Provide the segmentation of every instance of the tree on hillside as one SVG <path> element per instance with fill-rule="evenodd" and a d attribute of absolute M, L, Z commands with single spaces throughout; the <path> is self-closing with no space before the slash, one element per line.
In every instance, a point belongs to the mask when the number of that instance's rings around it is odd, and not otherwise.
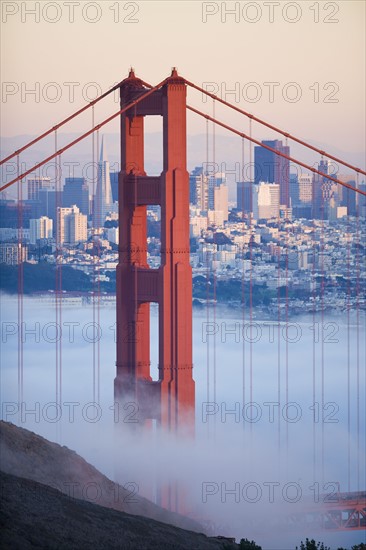
<path fill-rule="evenodd" d="M 305 543 L 302 540 L 300 544 L 300 549 L 296 546 L 296 550 L 330 550 L 331 549 L 323 544 L 325 543 L 320 542 L 316 542 L 314 539 L 310 540 L 307 537 Z"/>
<path fill-rule="evenodd" d="M 256 544 L 253 540 L 251 541 L 250 541 L 247 539 L 242 539 L 240 540 L 240 544 L 239 546 L 240 550 L 262 550 L 262 547 Z"/>

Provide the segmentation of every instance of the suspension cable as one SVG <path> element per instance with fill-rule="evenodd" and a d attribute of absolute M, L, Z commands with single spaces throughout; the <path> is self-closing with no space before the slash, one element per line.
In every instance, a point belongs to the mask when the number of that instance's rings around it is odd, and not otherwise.
<path fill-rule="evenodd" d="M 112 88 L 101 95 L 62 121 L 46 131 L 36 138 L 32 140 L 22 147 L 7 157 L 0 161 L 0 166 L 22 152 L 57 130 L 62 126 L 76 117 L 88 109 L 93 106 L 98 102 L 106 97 L 117 89 L 121 86 L 122 80 L 121 82 L 112 87 Z"/>
<path fill-rule="evenodd" d="M 218 120 L 214 120 L 213 118 L 206 114 L 196 109 L 191 106 L 187 105 L 187 109 L 197 114 L 234 133 L 274 153 L 277 155 L 282 157 L 309 170 L 322 176 L 324 175 L 323 173 L 311 166 L 271 147 L 262 143 L 248 135 Z M 366 192 L 356 188 L 347 183 L 337 179 L 332 176 L 327 175 L 327 179 L 331 180 L 336 183 L 340 185 L 365 196 L 366 196 Z M 356 170 L 355 168 L 352 169 Z"/>
<path fill-rule="evenodd" d="M 240 113 L 261 124 L 279 133 L 285 137 L 290 139 L 300 144 L 343 165 L 361 174 L 366 175 L 366 172 L 336 157 L 331 155 L 304 141 L 297 138 L 289 133 L 282 130 L 243 110 L 236 106 L 229 103 L 217 96 L 209 92 L 189 81 L 185 79 L 185 83 L 189 86 L 212 98 L 214 98 L 221 103 Z"/>
<path fill-rule="evenodd" d="M 0 188 L 0 192 L 4 190 L 25 177 L 54 158 L 78 143 L 114 119 L 121 114 L 122 114 L 149 96 L 155 91 L 165 84 L 171 77 L 168 77 L 154 87 L 142 94 L 136 99 L 94 127 L 51 155 L 22 174 L 1 187 Z"/>

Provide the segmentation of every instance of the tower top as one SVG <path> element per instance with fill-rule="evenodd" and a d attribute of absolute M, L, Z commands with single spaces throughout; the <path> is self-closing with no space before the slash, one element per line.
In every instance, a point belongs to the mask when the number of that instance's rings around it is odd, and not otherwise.
<path fill-rule="evenodd" d="M 171 74 L 168 80 L 169 83 L 174 84 L 181 84 L 179 85 L 185 84 L 185 81 L 183 77 L 179 76 L 177 69 L 177 67 L 172 67 Z"/>

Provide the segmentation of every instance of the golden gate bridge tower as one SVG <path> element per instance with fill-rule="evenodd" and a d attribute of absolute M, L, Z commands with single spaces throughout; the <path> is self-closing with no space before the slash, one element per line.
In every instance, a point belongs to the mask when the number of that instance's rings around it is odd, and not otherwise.
<path fill-rule="evenodd" d="M 155 419 L 161 428 L 180 434 L 194 432 L 195 388 L 192 371 L 192 277 L 189 254 L 189 177 L 186 166 L 186 83 L 173 68 L 171 75 L 162 86 L 140 101 L 134 102 L 149 90 L 149 86 L 135 76 L 132 68 L 127 79 L 122 81 L 120 87 L 121 110 L 132 102 L 133 106 L 121 113 L 121 170 L 119 176 L 119 263 L 117 269 L 117 370 L 114 387 L 116 402 L 135 401 L 139 408 L 139 422 L 147 425 L 150 419 Z M 163 116 L 163 170 L 160 176 L 147 176 L 144 167 L 144 117 L 150 115 Z M 149 268 L 147 261 L 147 205 L 161 205 L 161 266 L 156 269 Z M 157 302 L 159 309 L 159 379 L 153 382 L 150 372 L 150 302 Z"/>

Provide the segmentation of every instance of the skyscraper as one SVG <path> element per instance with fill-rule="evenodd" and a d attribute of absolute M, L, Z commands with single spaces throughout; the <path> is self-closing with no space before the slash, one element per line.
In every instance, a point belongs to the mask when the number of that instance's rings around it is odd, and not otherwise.
<path fill-rule="evenodd" d="M 279 184 L 273 183 L 259 182 L 259 184 L 253 186 L 252 190 L 253 194 L 253 214 L 255 219 L 262 219 L 279 218 L 279 214 L 280 206 L 279 202 L 280 196 L 280 188 Z"/>
<path fill-rule="evenodd" d="M 190 203 L 194 205 L 202 212 L 207 212 L 208 208 L 208 177 L 203 172 L 202 166 L 195 168 L 191 173 L 189 178 L 190 188 Z"/>
<path fill-rule="evenodd" d="M 65 177 L 65 183 L 63 191 L 62 202 L 62 207 L 70 207 L 73 205 L 77 205 L 81 213 L 85 215 L 89 215 L 89 189 L 85 178 L 79 177 Z"/>
<path fill-rule="evenodd" d="M 298 204 L 300 199 L 299 198 L 299 177 L 297 173 L 291 173 L 289 177 L 289 190 L 291 206 L 294 206 Z"/>
<path fill-rule="evenodd" d="M 118 186 L 119 172 L 110 172 L 110 179 L 112 195 L 112 201 L 114 202 L 118 202 Z"/>
<path fill-rule="evenodd" d="M 313 191 L 312 176 L 308 174 L 302 173 L 298 176 L 299 192 L 299 201 L 302 203 L 311 203 L 313 196 Z"/>
<path fill-rule="evenodd" d="M 254 149 L 255 163 L 255 183 L 258 184 L 259 182 L 276 183 L 280 185 L 280 204 L 283 205 L 290 206 L 289 179 L 289 160 L 282 157 L 271 151 L 260 146 L 256 146 Z M 262 141 L 262 144 L 266 145 L 285 155 L 289 156 L 290 152 L 289 146 L 284 146 L 281 140 L 275 140 L 271 141 Z"/>
<path fill-rule="evenodd" d="M 252 192 L 253 182 L 245 181 L 243 182 L 237 182 L 237 209 L 242 212 L 246 214 L 250 213 L 252 210 Z"/>
<path fill-rule="evenodd" d="M 43 216 L 37 219 L 30 219 L 30 243 L 34 245 L 36 244 L 37 240 L 44 239 L 48 239 L 52 238 L 53 232 L 53 220 L 45 216 Z"/>
<path fill-rule="evenodd" d="M 329 219 L 329 211 L 331 200 L 336 206 L 338 202 L 337 184 L 324 176 L 314 173 L 313 178 L 314 187 L 313 188 L 313 207 L 314 205 L 313 217 L 320 219 Z M 330 175 L 330 164 L 328 160 L 322 160 L 318 163 L 318 171 L 325 175 Z"/>
<path fill-rule="evenodd" d="M 215 201 L 215 189 L 222 185 L 226 185 L 226 178 L 225 173 L 221 173 L 210 174 L 212 175 L 207 174 L 208 182 L 207 189 L 208 187 L 208 210 L 216 210 Z"/>
<path fill-rule="evenodd" d="M 214 191 L 214 209 L 223 212 L 224 218 L 227 222 L 228 216 L 228 188 L 227 184 L 223 182 L 215 186 Z"/>
<path fill-rule="evenodd" d="M 355 216 L 357 212 L 356 206 L 357 200 L 357 193 L 346 187 L 342 187 L 341 185 L 338 185 L 338 194 L 340 205 L 347 207 L 347 215 Z M 337 179 L 346 183 L 347 183 L 355 188 L 356 186 L 356 181 L 350 177 L 345 176 L 338 174 Z"/>
<path fill-rule="evenodd" d="M 94 198 L 93 224 L 95 228 L 103 227 L 106 215 L 110 210 L 113 203 L 110 179 L 110 171 L 106 148 L 106 141 L 103 135 L 102 141 L 100 159 L 98 166 L 98 174 L 96 192 Z"/>
<path fill-rule="evenodd" d="M 57 208 L 62 206 L 62 191 L 56 191 L 53 189 L 40 189 L 39 193 L 40 211 L 38 216 L 32 216 L 33 218 L 37 218 L 41 216 L 46 216 L 52 219 L 53 223 L 53 235 L 56 236 L 57 214 Z"/>
<path fill-rule="evenodd" d="M 356 204 L 357 210 L 357 215 L 361 217 L 365 217 L 366 219 L 366 197 L 365 195 L 357 194 Z M 359 183 L 358 188 L 364 192 L 366 192 L 366 184 L 363 180 L 363 182 Z"/>
<path fill-rule="evenodd" d="M 57 210 L 57 243 L 61 245 L 62 243 L 76 244 L 87 239 L 87 216 L 80 213 L 79 209 L 75 204 L 71 207 L 59 207 Z"/>
<path fill-rule="evenodd" d="M 43 189 L 52 189 L 51 181 L 51 177 L 37 177 L 35 178 L 31 178 L 27 180 L 28 200 L 38 200 L 39 196 L 39 191 Z"/>

